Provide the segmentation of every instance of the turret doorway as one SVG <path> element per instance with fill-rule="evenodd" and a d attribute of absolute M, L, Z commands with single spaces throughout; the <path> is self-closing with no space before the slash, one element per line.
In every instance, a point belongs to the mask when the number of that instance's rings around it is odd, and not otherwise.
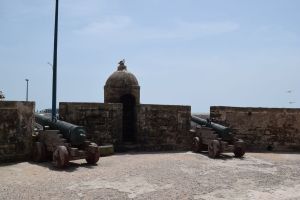
<path fill-rule="evenodd" d="M 130 94 L 126 94 L 128 95 L 123 95 L 120 100 L 123 105 L 123 134 L 122 138 L 123 142 L 127 142 L 132 143 L 136 142 L 136 100 L 134 96 Z"/>

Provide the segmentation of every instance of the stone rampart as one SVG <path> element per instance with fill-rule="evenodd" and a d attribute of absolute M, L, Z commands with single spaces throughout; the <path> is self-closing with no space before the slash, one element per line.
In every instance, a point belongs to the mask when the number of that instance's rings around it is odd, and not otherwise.
<path fill-rule="evenodd" d="M 138 132 L 138 142 L 144 149 L 149 150 L 189 150 L 191 143 L 191 136 L 189 132 L 190 126 L 191 110 L 191 106 L 161 105 L 157 105 L 141 104 L 138 108 L 137 116 Z"/>
<path fill-rule="evenodd" d="M 59 103 L 59 111 L 60 119 L 74 124 L 84 126 L 87 131 L 87 136 L 91 141 L 95 142 L 99 145 L 112 144 L 116 144 L 120 143 L 122 131 L 122 104 L 114 103 L 82 103 L 64 102 Z"/>
<path fill-rule="evenodd" d="M 246 143 L 249 150 L 264 150 L 289 151 L 300 150 L 300 109 L 278 108 L 261 108 L 239 107 L 212 106 L 210 109 L 210 116 L 213 120 L 231 128 L 234 133 L 239 137 L 245 140 Z"/>

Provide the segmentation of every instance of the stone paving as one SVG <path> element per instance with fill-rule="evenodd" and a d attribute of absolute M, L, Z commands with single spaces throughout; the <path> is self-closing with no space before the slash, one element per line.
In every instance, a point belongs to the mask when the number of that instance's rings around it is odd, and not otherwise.
<path fill-rule="evenodd" d="M 72 162 L 68 168 L 61 170 L 54 169 L 50 162 L 38 164 L 28 162 L 5 164 L 0 164 L 0 199 L 125 199 L 217 199 L 226 199 L 235 200 L 252 199 L 293 200 L 300 199 L 300 154 L 270 153 L 247 153 L 244 159 L 233 158 L 229 153 L 219 159 L 210 159 L 204 154 L 196 154 L 189 152 L 171 153 L 142 153 L 120 154 L 101 158 L 97 165 L 93 166 L 87 164 L 82 160 Z"/>

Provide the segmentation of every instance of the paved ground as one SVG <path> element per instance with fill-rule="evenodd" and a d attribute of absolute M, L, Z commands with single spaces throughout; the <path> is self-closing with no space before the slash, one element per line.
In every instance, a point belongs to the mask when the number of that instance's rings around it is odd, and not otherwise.
<path fill-rule="evenodd" d="M 56 170 L 52 168 L 51 163 L 34 164 L 26 162 L 14 164 L 0 165 L 0 199 L 126 199 L 228 199 L 232 200 L 255 199 L 266 199 L 279 200 L 288 199 L 293 200 L 300 199 L 300 154 L 249 153 L 242 159 L 238 159 L 227 156 L 219 160 L 210 159 L 205 155 L 188 152 L 182 153 L 148 153 L 115 155 L 110 157 L 101 158 L 98 165 L 92 166 L 85 164 L 84 160 L 73 162 L 67 170 Z"/>

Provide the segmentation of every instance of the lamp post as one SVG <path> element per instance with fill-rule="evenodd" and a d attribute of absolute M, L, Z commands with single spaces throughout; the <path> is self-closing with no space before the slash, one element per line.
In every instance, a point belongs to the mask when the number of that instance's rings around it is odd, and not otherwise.
<path fill-rule="evenodd" d="M 57 87 L 57 47 L 58 29 L 58 16 L 59 0 L 56 0 L 55 11 L 55 19 L 54 36 L 54 45 L 53 62 L 53 77 L 52 94 L 52 120 L 54 123 L 57 119 L 56 118 L 56 105 Z"/>
<path fill-rule="evenodd" d="M 29 79 L 25 79 L 26 83 L 26 101 L 28 101 L 28 85 Z"/>
<path fill-rule="evenodd" d="M 3 99 L 5 99 L 5 97 L 2 91 L 0 91 L 0 101 Z"/>

